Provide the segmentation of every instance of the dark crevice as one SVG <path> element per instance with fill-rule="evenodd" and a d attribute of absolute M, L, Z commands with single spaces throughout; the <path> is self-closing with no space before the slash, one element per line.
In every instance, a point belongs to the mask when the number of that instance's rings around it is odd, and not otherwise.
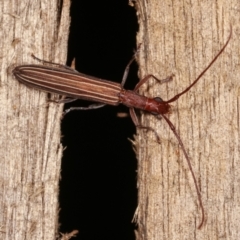
<path fill-rule="evenodd" d="M 118 107 L 107 106 L 97 110 L 71 112 L 65 116 L 62 122 L 62 144 L 67 147 L 63 155 L 60 188 L 60 232 L 65 233 L 76 229 L 80 231 L 75 239 L 97 240 L 101 239 L 106 240 L 135 240 L 134 231 L 136 227 L 131 221 L 137 205 L 136 173 L 137 163 L 129 138 L 133 138 L 135 127 L 129 116 L 125 118 L 120 118 L 116 115 L 121 112 L 128 113 L 128 109 L 120 104 Z M 79 0 L 73 0 L 71 10 L 71 17 L 72 21 L 70 30 L 68 66 L 75 57 L 77 70 L 86 74 L 120 83 L 126 66 L 131 57 L 136 46 L 135 40 L 138 29 L 135 9 L 128 5 L 128 0 L 83 1 Z M 137 65 L 133 63 L 125 88 L 132 90 L 137 82 Z M 70 104 L 66 104 L 66 108 L 77 106 L 88 106 L 89 102 L 79 100 Z"/>

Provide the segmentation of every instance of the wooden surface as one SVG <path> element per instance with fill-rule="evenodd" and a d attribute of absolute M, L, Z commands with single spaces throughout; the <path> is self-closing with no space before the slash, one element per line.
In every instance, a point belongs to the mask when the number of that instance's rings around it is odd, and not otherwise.
<path fill-rule="evenodd" d="M 180 1 L 138 0 L 135 4 L 139 20 L 140 28 L 137 38 L 138 43 L 142 43 L 139 59 L 139 76 L 143 77 L 151 72 L 161 80 L 172 74 L 176 75 L 172 81 L 161 85 L 152 80 L 141 88 L 141 93 L 154 97 L 159 96 L 165 100 L 170 99 L 189 85 L 207 66 L 227 40 L 232 25 L 233 32 L 231 41 L 223 53 L 196 86 L 178 100 L 172 104 L 172 114 L 167 115 L 178 131 L 188 153 L 199 185 L 206 214 L 204 225 L 201 230 L 196 229 L 201 221 L 201 213 L 193 180 L 182 151 L 177 140 L 168 126 L 164 119 L 158 120 L 153 116 L 142 114 L 142 124 L 156 129 L 161 138 L 161 145 L 157 144 L 153 133 L 142 130 L 138 131 L 139 135 L 137 139 L 139 164 L 138 175 L 139 202 L 135 217 L 139 227 L 137 234 L 137 240 L 182 239 L 240 239 L 239 223 L 240 215 L 239 207 L 240 203 L 240 147 L 239 143 L 240 69 L 239 61 L 240 5 L 238 0 L 226 1 Z"/>
<path fill-rule="evenodd" d="M 18 1 L 1 1 L 0 6 L 1 30 L 0 53 L 1 79 L 0 96 L 1 100 L 0 135 L 0 181 L 1 185 L 0 192 L 0 239 L 55 239 L 58 235 L 58 189 L 62 150 L 60 142 L 60 121 L 62 106 L 54 103 L 48 104 L 47 94 L 30 89 L 19 83 L 13 77 L 11 73 L 12 68 L 16 65 L 33 63 L 38 64 L 31 57 L 32 52 L 40 58 L 55 62 L 65 63 L 66 58 L 69 21 L 69 12 L 70 0 L 63 0 L 62 10 L 58 0 L 50 1 L 46 0 L 36 1 Z"/>

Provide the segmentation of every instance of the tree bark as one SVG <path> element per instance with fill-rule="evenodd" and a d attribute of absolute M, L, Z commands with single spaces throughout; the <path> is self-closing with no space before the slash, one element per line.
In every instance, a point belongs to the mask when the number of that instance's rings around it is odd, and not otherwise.
<path fill-rule="evenodd" d="M 232 26 L 232 37 L 228 46 L 214 64 L 192 89 L 172 104 L 172 114 L 167 115 L 177 130 L 183 142 L 189 156 L 201 193 L 206 216 L 202 230 L 196 229 L 201 221 L 201 212 L 192 177 L 182 151 L 176 138 L 165 121 L 146 114 L 142 114 L 142 125 L 155 128 L 161 138 L 161 144 L 157 143 L 153 132 L 138 130 L 138 176 L 139 202 L 135 217 L 138 224 L 137 240 L 182 239 L 240 239 L 239 223 L 240 215 L 239 207 L 240 203 L 240 150 L 239 139 L 240 99 L 239 95 L 240 87 L 239 43 L 235 42 L 239 39 L 240 2 L 235 0 L 229 1 L 181 1 L 137 0 L 136 5 L 140 28 L 137 38 L 138 43 L 142 43 L 139 55 L 139 74 L 141 78 L 151 73 L 161 80 L 174 73 L 173 81 L 160 85 L 154 79 L 142 87 L 140 92 L 147 96 L 159 96 L 164 100 L 168 100 L 183 90 L 192 83 L 211 61 L 227 40 Z"/>
<path fill-rule="evenodd" d="M 1 86 L 0 90 L 1 104 L 1 110 L 0 125 L 1 129 L 0 140 L 0 180 L 1 184 L 0 195 L 0 239 L 56 239 L 58 235 L 58 214 L 59 210 L 58 203 L 58 194 L 62 149 L 60 141 L 60 121 L 62 110 L 62 105 L 48 102 L 48 94 L 27 88 L 12 77 L 11 71 L 14 66 L 22 64 L 40 64 L 31 58 L 32 53 L 42 59 L 65 64 L 67 53 L 67 45 L 69 24 L 70 20 L 69 13 L 70 1 L 49 0 L 31 1 L 27 0 L 19 1 L 14 1 L 0 1 L 1 35 L 1 60 Z"/>

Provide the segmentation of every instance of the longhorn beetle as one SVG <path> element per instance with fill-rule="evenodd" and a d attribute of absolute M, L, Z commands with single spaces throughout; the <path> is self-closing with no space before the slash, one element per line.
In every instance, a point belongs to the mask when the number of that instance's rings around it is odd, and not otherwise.
<path fill-rule="evenodd" d="M 148 75 L 141 80 L 135 87 L 133 91 L 124 89 L 123 87 L 128 75 L 130 65 L 135 59 L 135 54 L 128 64 L 124 72 L 123 78 L 121 83 L 117 83 L 90 76 L 77 72 L 66 66 L 52 63 L 33 57 L 42 62 L 56 65 L 59 67 L 50 67 L 39 65 L 20 65 L 13 69 L 13 73 L 16 79 L 25 85 L 51 93 L 55 93 L 66 96 L 67 98 L 58 102 L 69 102 L 78 99 L 83 99 L 101 103 L 102 104 L 93 104 L 87 107 L 76 107 L 65 110 L 65 114 L 73 110 L 83 110 L 96 109 L 102 107 L 107 104 L 116 106 L 121 103 L 129 107 L 130 109 L 130 115 L 136 127 L 146 129 L 154 132 L 159 143 L 160 138 L 154 129 L 140 124 L 134 109 L 140 109 L 155 115 L 163 117 L 171 129 L 178 141 L 184 154 L 193 179 L 202 213 L 202 217 L 201 222 L 198 228 L 200 229 L 204 222 L 205 214 L 200 191 L 189 158 L 182 141 L 174 126 L 166 115 L 170 112 L 171 106 L 168 104 L 175 101 L 181 96 L 190 90 L 199 80 L 212 65 L 224 50 L 230 41 L 232 33 L 232 27 L 228 39 L 222 48 L 208 65 L 192 83 L 184 90 L 173 97 L 169 100 L 165 101 L 158 97 L 153 98 L 149 98 L 138 94 L 139 88 L 151 78 L 151 77 L 158 81 L 163 82 L 167 81 L 166 79 L 161 81 L 153 75 Z"/>

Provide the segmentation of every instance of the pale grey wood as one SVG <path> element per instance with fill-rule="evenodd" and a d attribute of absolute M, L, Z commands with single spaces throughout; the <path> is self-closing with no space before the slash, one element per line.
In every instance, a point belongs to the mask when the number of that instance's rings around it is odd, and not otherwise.
<path fill-rule="evenodd" d="M 139 59 L 139 75 L 143 77 L 148 74 L 152 74 L 161 79 L 172 74 L 176 74 L 172 82 L 160 85 L 153 80 L 141 88 L 141 92 L 148 96 L 160 96 L 165 100 L 169 99 L 187 87 L 201 72 L 217 53 L 227 40 L 231 23 L 233 28 L 233 34 L 229 45 L 213 66 L 193 89 L 172 104 L 172 114 L 167 115 L 177 129 L 191 159 L 192 164 L 201 192 L 206 215 L 204 226 L 200 230 L 196 229 L 201 220 L 201 213 L 194 184 L 185 159 L 177 141 L 164 119 L 160 120 L 146 114 L 142 114 L 142 124 L 155 128 L 161 138 L 161 145 L 157 144 L 153 133 L 140 130 L 136 142 L 138 149 L 138 176 L 139 202 L 135 217 L 139 227 L 136 240 L 183 239 L 240 239 L 239 223 L 240 215 L 239 207 L 240 203 L 240 161 L 239 126 L 240 86 L 239 43 L 240 3 L 236 0 L 228 1 L 224 0 L 218 1 L 179 1 L 139 0 L 134 2 L 138 15 L 140 28 L 137 38 L 138 43 L 142 43 Z"/>
<path fill-rule="evenodd" d="M 70 0 L 64 0 L 61 10 L 58 0 L 42 0 L 36 1 L 26 0 L 0 1 L 0 20 L 1 24 L 0 35 L 0 64 L 1 68 L 0 97 L 1 101 L 0 108 L 0 185 L 0 239 L 37 239 L 57 239 L 59 225 L 58 221 L 59 207 L 58 198 L 61 158 L 63 150 L 60 141 L 60 121 L 63 106 L 53 103 L 48 103 L 46 94 L 26 87 L 20 84 L 13 78 L 11 71 L 14 66 L 25 63 L 36 63 L 31 57 L 32 53 L 41 58 L 51 61 L 65 63 L 66 59 L 68 34 L 70 21 L 69 14 Z"/>

